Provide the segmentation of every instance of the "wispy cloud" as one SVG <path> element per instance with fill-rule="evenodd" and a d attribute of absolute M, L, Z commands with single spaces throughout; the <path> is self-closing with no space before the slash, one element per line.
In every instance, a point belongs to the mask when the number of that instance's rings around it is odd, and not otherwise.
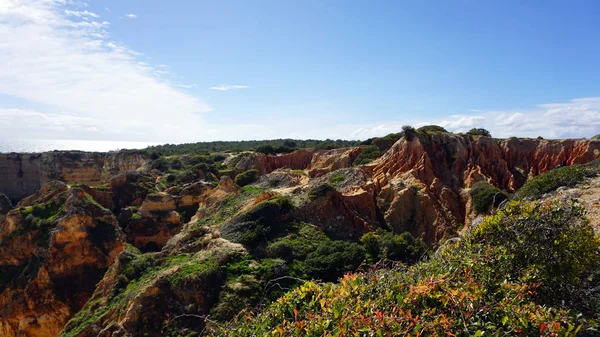
<path fill-rule="evenodd" d="M 483 127 L 491 131 L 492 135 L 499 137 L 509 137 L 513 136 L 528 137 L 542 136 L 546 138 L 575 138 L 590 137 L 600 133 L 600 97 L 573 99 L 564 103 L 541 104 L 534 107 L 525 107 L 521 109 L 495 111 L 487 110 L 478 110 L 476 115 L 470 115 L 450 116 L 438 122 L 438 124 L 444 126 L 450 131 L 464 132 L 473 127 Z"/>
<path fill-rule="evenodd" d="M 110 12 L 111 11 L 109 7 L 104 7 L 104 10 Z"/>
<path fill-rule="evenodd" d="M 249 86 L 243 85 L 225 85 L 221 84 L 221 85 L 211 87 L 210 89 L 213 90 L 222 91 L 226 91 L 240 89 L 245 89 L 249 88 Z"/>
<path fill-rule="evenodd" d="M 90 12 L 78 12 L 68 6 L 75 1 L 53 0 L 1 0 L 0 5 L 0 105 L 3 95 L 14 97 L 37 106 L 36 110 L 20 109 L 14 106 L 0 106 L 0 134 L 6 137 L 19 137 L 24 130 L 37 130 L 26 125 L 37 125 L 38 137 L 62 137 L 66 134 L 87 137 L 85 130 L 96 130 L 101 137 L 125 140 L 194 140 L 197 136 L 197 127 L 203 123 L 198 113 L 212 110 L 209 106 L 197 98 L 183 92 L 157 73 L 162 68 L 139 62 L 140 54 L 123 45 L 107 40 L 110 22 L 97 20 Z M 165 128 L 165 123 L 176 127 Z"/>
<path fill-rule="evenodd" d="M 137 15 L 132 13 L 124 15 L 128 18 L 133 19 L 137 18 Z"/>
<path fill-rule="evenodd" d="M 74 16 L 85 19 L 85 18 L 89 17 L 94 18 L 99 18 L 99 15 L 92 12 L 86 11 L 88 10 L 81 11 L 65 10 L 65 14 L 66 14 L 70 16 Z"/>

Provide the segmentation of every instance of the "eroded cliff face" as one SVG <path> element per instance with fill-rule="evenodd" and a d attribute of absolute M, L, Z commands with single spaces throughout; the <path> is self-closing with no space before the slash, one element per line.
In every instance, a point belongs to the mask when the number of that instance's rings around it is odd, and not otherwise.
<path fill-rule="evenodd" d="M 327 173 L 338 169 L 351 167 L 355 159 L 360 153 L 361 149 L 357 147 L 355 148 L 347 148 L 328 150 L 308 151 L 300 150 L 289 153 L 277 155 L 266 155 L 258 153 L 247 153 L 242 155 L 236 166 L 236 171 L 241 172 L 250 169 L 257 169 L 260 175 L 267 174 L 279 169 L 306 170 L 310 177 L 317 177 Z"/>
<path fill-rule="evenodd" d="M 569 165 L 585 163 L 600 157 L 600 140 L 566 140 L 554 141 L 534 139 L 517 139 L 497 140 L 486 137 L 472 137 L 441 133 L 433 135 L 419 135 L 410 140 L 402 138 L 382 157 L 372 164 L 364 168 L 371 173 L 378 204 L 383 205 L 384 217 L 387 223 L 400 231 L 407 230 L 433 244 L 458 230 L 464 222 L 467 214 L 468 195 L 463 191 L 479 181 L 485 180 L 502 189 L 512 192 L 516 191 L 529 178 L 543 173 L 560 165 Z"/>
<path fill-rule="evenodd" d="M 63 183 L 50 186 L 34 200 L 27 200 L 34 206 L 19 205 L 7 215 L 7 220 L 0 225 L 0 268 L 2 277 L 0 281 L 0 335 L 5 337 L 22 336 L 50 337 L 58 335 L 70 317 L 81 309 L 95 290 L 96 283 L 102 279 L 104 273 L 113 262 L 117 254 L 122 250 L 124 238 L 112 213 L 99 205 L 83 190 L 78 188 L 68 189 Z"/>
<path fill-rule="evenodd" d="M 5 193 L 12 201 L 17 201 L 33 193 L 50 181 L 57 180 L 69 183 L 80 183 L 90 185 L 96 185 L 106 183 L 114 176 L 125 171 L 138 169 L 149 160 L 147 156 L 141 153 L 129 152 L 98 153 L 54 151 L 36 154 L 19 154 L 15 153 L 5 154 L 0 154 L 0 192 Z"/>

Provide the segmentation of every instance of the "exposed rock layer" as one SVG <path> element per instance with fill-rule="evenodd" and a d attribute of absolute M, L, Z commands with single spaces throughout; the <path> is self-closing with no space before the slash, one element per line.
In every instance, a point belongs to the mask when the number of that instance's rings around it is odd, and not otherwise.
<path fill-rule="evenodd" d="M 393 145 L 385 155 L 372 164 L 365 167 L 372 175 L 376 196 L 390 206 L 385 210 L 385 220 L 391 226 L 401 231 L 407 230 L 433 244 L 460 227 L 465 222 L 467 202 L 462 189 L 468 188 L 479 181 L 485 180 L 500 188 L 514 192 L 529 178 L 546 172 L 560 165 L 571 165 L 585 163 L 600 157 L 600 140 L 568 140 L 554 141 L 535 139 L 516 139 L 498 140 L 486 137 L 474 137 L 440 133 L 433 135 L 419 135 L 410 140 L 403 138 Z"/>
<path fill-rule="evenodd" d="M 0 191 L 15 202 L 33 193 L 48 182 L 52 180 L 59 180 L 69 183 L 74 182 L 92 185 L 105 183 L 114 176 L 128 170 L 135 170 L 141 167 L 148 159 L 144 154 L 132 152 L 94 153 L 72 151 L 72 152 L 55 151 L 45 153 L 23 154 L 14 153 L 6 154 L 0 154 Z"/>
<path fill-rule="evenodd" d="M 58 334 L 71 316 L 82 308 L 94 291 L 96 283 L 101 280 L 108 267 L 113 264 L 115 256 L 123 249 L 123 236 L 112 213 L 92 201 L 82 189 L 69 190 L 59 188 L 54 191 L 49 191 L 39 199 L 35 200 L 36 205 L 45 204 L 44 208 L 25 208 L 19 207 L 8 213 L 9 220 L 0 225 L 0 273 L 13 277 L 5 278 L 0 284 L 0 335 L 6 337 L 26 336 L 31 337 L 50 337 Z"/>

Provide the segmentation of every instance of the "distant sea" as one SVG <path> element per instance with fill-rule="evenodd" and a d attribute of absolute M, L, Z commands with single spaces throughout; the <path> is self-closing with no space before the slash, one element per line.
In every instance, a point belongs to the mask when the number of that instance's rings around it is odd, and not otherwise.
<path fill-rule="evenodd" d="M 15 152 L 24 153 L 43 152 L 57 150 L 76 150 L 94 152 L 103 152 L 114 151 L 122 149 L 140 149 L 155 145 L 159 145 L 162 143 L 144 142 L 116 141 L 75 140 L 10 140 L 0 139 L 0 153 L 6 153 Z"/>

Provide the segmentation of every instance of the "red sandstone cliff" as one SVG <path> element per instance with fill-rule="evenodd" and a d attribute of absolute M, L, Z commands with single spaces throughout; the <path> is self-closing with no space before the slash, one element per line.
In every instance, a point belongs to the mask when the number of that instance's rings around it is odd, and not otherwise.
<path fill-rule="evenodd" d="M 403 138 L 393 145 L 385 155 L 372 164 L 364 168 L 372 174 L 376 197 L 390 206 L 383 211 L 386 222 L 399 231 L 408 230 L 431 243 L 437 242 L 446 235 L 458 229 L 457 225 L 465 222 L 467 199 L 461 191 L 484 179 L 502 189 L 514 192 L 530 177 L 538 175 L 558 166 L 585 163 L 600 157 L 600 140 L 565 140 L 555 141 L 532 139 L 516 139 L 498 140 L 486 137 L 473 137 L 441 133 L 433 135 L 419 135 L 410 140 Z"/>

